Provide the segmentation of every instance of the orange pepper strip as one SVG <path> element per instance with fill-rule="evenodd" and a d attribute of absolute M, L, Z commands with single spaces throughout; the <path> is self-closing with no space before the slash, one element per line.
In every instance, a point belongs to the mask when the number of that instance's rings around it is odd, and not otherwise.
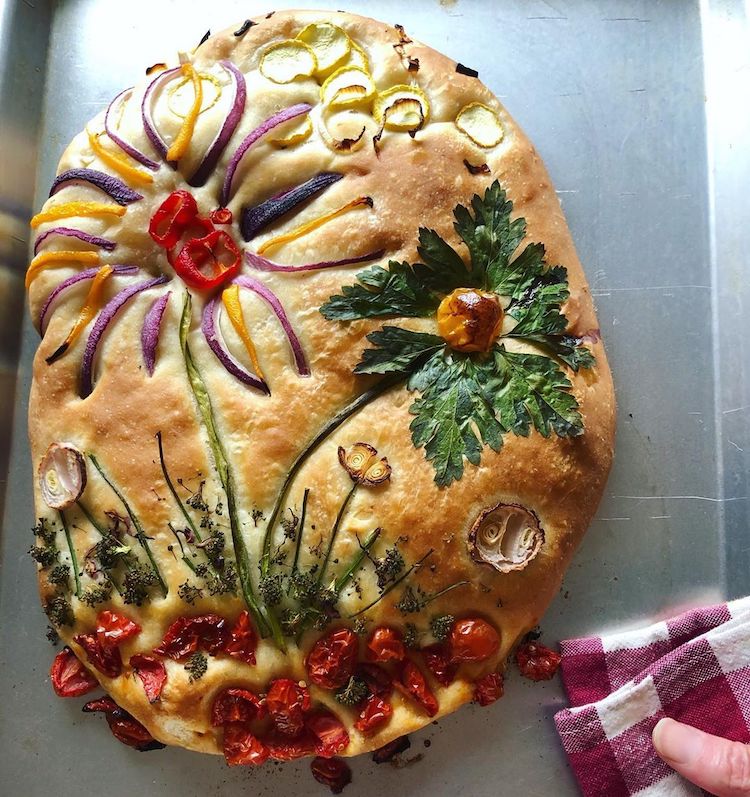
<path fill-rule="evenodd" d="M 126 207 L 114 204 L 95 202 L 75 201 L 56 205 L 35 215 L 30 221 L 30 225 L 33 229 L 46 222 L 77 216 L 84 217 L 112 215 L 122 217 L 126 211 Z"/>
<path fill-rule="evenodd" d="M 124 156 L 109 151 L 100 143 L 99 139 L 105 133 L 101 132 L 93 134 L 88 129 L 86 130 L 90 146 L 94 153 L 105 163 L 124 177 L 134 183 L 143 185 L 153 183 L 153 175 L 131 165 Z"/>
<path fill-rule="evenodd" d="M 167 161 L 177 161 L 185 154 L 193 135 L 196 122 L 200 113 L 203 98 L 202 81 L 200 76 L 190 63 L 184 63 L 181 68 L 182 74 L 191 80 L 194 88 L 195 96 L 193 104 L 185 118 L 176 138 L 168 149 L 166 157 Z"/>
<path fill-rule="evenodd" d="M 369 197 L 358 197 L 339 208 L 301 225 L 288 232 L 268 240 L 258 248 L 257 252 L 260 256 L 269 249 L 294 240 L 318 228 L 329 221 L 351 210 L 361 207 L 372 208 L 372 199 Z"/>
<path fill-rule="evenodd" d="M 108 277 L 112 274 L 114 269 L 110 265 L 105 265 L 100 269 L 93 279 L 85 301 L 74 324 L 64 341 L 50 356 L 46 358 L 46 362 L 50 364 L 64 355 L 67 350 L 75 341 L 101 307 L 102 303 L 104 285 Z"/>
<path fill-rule="evenodd" d="M 101 263 L 99 253 L 90 251 L 51 251 L 39 254 L 33 259 L 28 268 L 26 273 L 25 284 L 27 290 L 40 271 L 51 265 L 62 265 L 71 261 L 91 265 L 96 265 Z"/>
<path fill-rule="evenodd" d="M 232 285 L 223 291 L 222 298 L 223 303 L 229 317 L 237 333 L 243 342 L 253 365 L 256 374 L 260 379 L 265 380 L 257 355 L 256 349 L 251 339 L 244 320 L 244 316 L 239 296 L 239 285 Z"/>

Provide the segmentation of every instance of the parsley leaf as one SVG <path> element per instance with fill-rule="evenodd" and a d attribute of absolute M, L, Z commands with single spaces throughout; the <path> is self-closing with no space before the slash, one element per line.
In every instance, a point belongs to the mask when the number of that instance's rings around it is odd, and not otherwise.
<path fill-rule="evenodd" d="M 483 272 L 474 270 L 470 271 L 458 253 L 432 229 L 420 228 L 419 233 L 419 245 L 417 250 L 424 263 L 415 265 L 415 273 L 420 279 L 424 286 L 441 294 L 447 294 L 460 287 L 480 287 L 483 283 Z"/>
<path fill-rule="evenodd" d="M 355 373 L 365 374 L 410 373 L 418 362 L 428 354 L 444 347 L 446 342 L 439 336 L 417 332 L 393 326 L 384 326 L 382 330 L 371 333 L 366 337 L 376 348 L 364 350 L 361 362 L 355 368 Z"/>

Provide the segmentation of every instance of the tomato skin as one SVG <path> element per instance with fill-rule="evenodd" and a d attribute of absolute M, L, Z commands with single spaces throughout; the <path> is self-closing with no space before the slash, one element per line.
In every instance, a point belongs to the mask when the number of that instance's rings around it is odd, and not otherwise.
<path fill-rule="evenodd" d="M 441 686 L 448 687 L 455 679 L 458 668 L 458 664 L 453 661 L 450 651 L 445 644 L 437 643 L 421 649 L 426 667 Z"/>
<path fill-rule="evenodd" d="M 126 616 L 109 610 L 103 610 L 97 617 L 96 635 L 103 646 L 108 647 L 116 646 L 140 633 L 142 628 Z"/>
<path fill-rule="evenodd" d="M 224 726 L 223 750 L 225 759 L 228 765 L 233 766 L 244 765 L 261 766 L 269 757 L 270 753 L 268 749 L 243 723 L 231 722 Z"/>
<path fill-rule="evenodd" d="M 56 655 L 50 670 L 51 682 L 56 695 L 60 697 L 78 697 L 88 693 L 98 686 L 98 682 L 81 663 L 70 648 L 66 647 Z"/>
<path fill-rule="evenodd" d="M 489 659 L 500 650 L 500 636 L 496 629 L 486 621 L 480 618 L 464 618 L 455 622 L 451 631 L 449 642 L 453 662 L 480 662 Z"/>
<path fill-rule="evenodd" d="M 394 689 L 392 676 L 385 669 L 376 664 L 368 663 L 360 663 L 354 673 L 365 682 L 371 694 L 387 700 L 391 695 Z"/>
<path fill-rule="evenodd" d="M 74 641 L 83 648 L 90 663 L 98 670 L 107 677 L 112 678 L 118 677 L 122 671 L 122 660 L 120 652 L 117 647 L 105 647 L 95 633 L 83 634 L 74 637 Z"/>
<path fill-rule="evenodd" d="M 315 751 L 318 755 L 327 758 L 334 756 L 347 747 L 349 743 L 349 736 L 345 726 L 338 717 L 326 709 L 319 709 L 314 713 L 308 716 L 305 723 L 306 729 L 312 733 L 316 740 Z"/>
<path fill-rule="evenodd" d="M 248 664 L 254 665 L 256 662 L 255 652 L 258 644 L 258 636 L 251 622 L 249 612 L 243 611 L 238 617 L 231 631 L 229 640 L 224 646 L 223 650 L 230 656 L 238 659 Z"/>
<path fill-rule="evenodd" d="M 474 700 L 482 707 L 488 706 L 504 696 L 504 679 L 501 673 L 494 672 L 486 675 L 475 683 L 474 694 Z"/>
<path fill-rule="evenodd" d="M 297 736 L 304 728 L 305 714 L 311 709 L 311 700 L 309 690 L 305 687 L 290 679 L 283 678 L 274 680 L 269 687 L 265 700 L 268 713 L 279 732 L 287 736 Z"/>
<path fill-rule="evenodd" d="M 354 672 L 358 651 L 358 640 L 354 632 L 347 628 L 337 628 L 315 642 L 306 660 L 306 667 L 310 681 L 316 685 L 326 689 L 334 689 L 344 686 Z"/>
<path fill-rule="evenodd" d="M 535 642 L 528 642 L 518 648 L 515 655 L 515 659 L 521 673 L 525 677 L 534 681 L 550 680 L 556 674 L 561 662 L 561 655 L 547 647 Z"/>
<path fill-rule="evenodd" d="M 142 682 L 146 696 L 150 703 L 153 703 L 160 699 L 161 693 L 166 682 L 167 678 L 167 674 L 166 669 L 162 661 L 153 656 L 141 654 L 136 654 L 130 658 L 129 664 L 133 669 Z"/>
<path fill-rule="evenodd" d="M 351 770 L 347 763 L 339 758 L 330 758 L 316 757 L 311 763 L 311 770 L 314 778 L 320 783 L 329 787 L 333 794 L 340 794 L 347 785 L 351 782 L 352 776 Z"/>
<path fill-rule="evenodd" d="M 368 638 L 366 649 L 366 655 L 369 660 L 383 663 L 391 661 L 401 662 L 406 656 L 406 650 L 403 641 L 402 635 L 398 630 L 388 627 L 382 626 L 375 629 Z"/>
<path fill-rule="evenodd" d="M 371 734 L 378 730 L 386 724 L 392 715 L 393 709 L 390 703 L 374 694 L 369 696 L 354 725 L 357 730 L 366 735 Z"/>
<path fill-rule="evenodd" d="M 263 740 L 268 749 L 271 759 L 279 761 L 291 761 L 315 754 L 316 746 L 316 739 L 310 731 L 305 730 L 296 737 L 288 737 L 281 734 L 274 728 Z"/>
<path fill-rule="evenodd" d="M 227 644 L 231 638 L 231 632 L 225 619 L 215 614 L 209 614 L 193 617 L 180 617 L 170 625 L 160 645 L 154 649 L 155 653 L 178 660 L 185 658 L 200 648 L 213 655 L 222 650 Z"/>
<path fill-rule="evenodd" d="M 266 713 L 265 703 L 256 694 L 249 690 L 241 688 L 229 688 L 220 693 L 214 700 L 212 707 L 211 718 L 212 726 L 217 727 L 231 723 L 247 723 L 256 719 L 262 719 Z"/>
<path fill-rule="evenodd" d="M 134 718 L 126 711 L 118 706 L 109 696 L 90 701 L 83 706 L 82 711 L 88 713 L 95 712 L 104 713 L 112 734 L 122 743 L 135 748 L 141 752 L 163 749 L 166 745 L 154 739 L 145 727 Z"/>
<path fill-rule="evenodd" d="M 439 705 L 435 696 L 429 687 L 423 674 L 412 660 L 406 660 L 403 665 L 398 680 L 393 683 L 400 692 L 414 701 L 431 717 L 435 716 L 439 710 Z"/>

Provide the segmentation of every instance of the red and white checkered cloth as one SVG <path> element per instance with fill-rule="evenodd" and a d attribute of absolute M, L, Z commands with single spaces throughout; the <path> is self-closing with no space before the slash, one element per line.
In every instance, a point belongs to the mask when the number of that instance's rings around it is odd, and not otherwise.
<path fill-rule="evenodd" d="M 669 797 L 704 793 L 672 771 L 657 755 L 650 740 L 653 728 L 662 717 L 669 717 L 728 739 L 750 743 L 750 597 L 733 602 L 694 610 L 641 630 L 604 637 L 594 637 L 561 642 L 562 677 L 572 707 L 559 712 L 554 718 L 569 762 L 585 797 Z"/>

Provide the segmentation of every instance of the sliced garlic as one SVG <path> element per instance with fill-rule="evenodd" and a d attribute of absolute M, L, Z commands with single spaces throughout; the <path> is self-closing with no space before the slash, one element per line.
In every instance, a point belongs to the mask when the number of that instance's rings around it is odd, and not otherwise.
<path fill-rule="evenodd" d="M 473 102 L 462 108 L 455 120 L 455 125 L 475 143 L 484 148 L 494 147 L 501 142 L 504 136 L 504 130 L 496 113 L 488 107 L 478 102 Z"/>
<path fill-rule="evenodd" d="M 290 83 L 299 78 L 312 76 L 316 71 L 318 67 L 316 56 L 311 47 L 302 41 L 294 40 L 285 40 L 271 45 L 263 54 L 260 61 L 260 72 L 267 78 L 276 83 L 283 84 Z"/>

